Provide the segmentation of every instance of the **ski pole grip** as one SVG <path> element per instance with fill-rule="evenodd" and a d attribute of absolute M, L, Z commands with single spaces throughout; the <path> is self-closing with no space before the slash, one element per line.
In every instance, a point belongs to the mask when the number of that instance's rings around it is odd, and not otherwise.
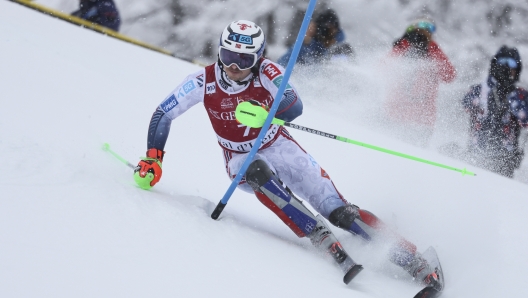
<path fill-rule="evenodd" d="M 226 204 L 221 201 L 217 204 L 217 205 L 214 211 L 213 212 L 212 211 L 211 218 L 215 220 L 219 217 L 226 205 Z"/>

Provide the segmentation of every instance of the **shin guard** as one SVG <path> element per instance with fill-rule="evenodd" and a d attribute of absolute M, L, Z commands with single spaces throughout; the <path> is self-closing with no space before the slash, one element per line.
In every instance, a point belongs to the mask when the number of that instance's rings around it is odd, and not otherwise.
<path fill-rule="evenodd" d="M 355 263 L 348 255 L 335 236 L 326 225 L 324 220 L 321 215 L 316 216 L 297 199 L 288 188 L 283 185 L 264 161 L 256 160 L 250 164 L 246 173 L 246 180 L 253 189 L 258 199 L 267 207 L 271 210 L 299 237 L 308 236 L 314 246 L 320 250 L 331 255 L 345 274 L 343 281 L 347 284 L 364 268 L 360 265 Z"/>
<path fill-rule="evenodd" d="M 295 197 L 288 188 L 284 186 L 278 178 L 274 174 L 265 162 L 261 160 L 256 160 L 250 164 L 246 173 L 246 180 L 253 189 L 258 199 L 267 207 L 272 211 L 299 237 L 304 237 L 310 234 L 317 224 L 317 220 L 310 210 L 305 207 L 300 200 Z"/>

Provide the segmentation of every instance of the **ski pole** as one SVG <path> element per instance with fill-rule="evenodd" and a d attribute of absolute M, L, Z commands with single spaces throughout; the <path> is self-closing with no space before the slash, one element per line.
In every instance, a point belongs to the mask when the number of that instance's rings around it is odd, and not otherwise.
<path fill-rule="evenodd" d="M 108 143 L 104 143 L 102 147 L 102 150 L 108 152 L 115 157 L 120 161 L 129 167 L 133 169 L 135 169 L 135 166 L 126 160 L 110 149 L 110 145 Z"/>
<path fill-rule="evenodd" d="M 354 140 L 324 132 L 288 122 L 273 117 L 272 124 L 275 124 L 293 128 L 321 136 L 364 147 L 386 153 L 405 158 L 443 168 L 459 172 L 463 175 L 467 175 L 476 176 L 476 174 L 466 170 L 467 169 L 460 169 L 445 165 L 435 162 L 405 154 Z M 235 114 L 236 120 L 247 126 L 254 128 L 261 128 L 264 124 L 264 120 L 268 116 L 268 112 L 262 107 L 254 105 L 249 102 L 242 102 L 237 106 Z"/>
<path fill-rule="evenodd" d="M 269 116 L 263 122 L 263 127 L 269 127 L 274 116 L 277 110 L 287 85 L 290 76 L 297 59 L 300 49 L 316 4 L 317 0 L 310 0 L 300 29 L 288 63 L 284 73 L 283 78 L 269 112 Z M 257 152 L 268 129 L 262 129 L 256 139 L 242 166 L 224 195 L 212 213 L 211 218 L 216 220 L 218 218 L 225 207 L 232 194 L 248 168 L 250 163 Z"/>

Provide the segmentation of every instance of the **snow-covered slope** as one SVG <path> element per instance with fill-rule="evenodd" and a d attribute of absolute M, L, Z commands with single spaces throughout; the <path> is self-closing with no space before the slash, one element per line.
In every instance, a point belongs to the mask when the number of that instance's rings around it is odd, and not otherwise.
<path fill-rule="evenodd" d="M 252 196 L 236 190 L 219 221 L 210 220 L 210 213 L 230 184 L 223 168 L 222 156 L 204 110 L 198 105 L 173 123 L 166 151 L 163 180 L 149 192 L 134 186 L 131 170 L 100 149 L 104 142 L 109 142 L 114 150 L 134 163 L 144 154 L 148 122 L 156 106 L 188 73 L 197 70 L 198 66 L 127 44 L 46 16 L 10 2 L 0 1 L 0 8 L 0 99 L 0 154 L 3 158 L 0 185 L 0 289 L 2 297 L 394 297 L 411 297 L 418 289 L 382 258 L 376 249 L 342 231 L 333 228 L 347 251 L 366 268 L 350 285 L 344 286 L 338 267 L 314 250 L 307 239 L 299 239 Z M 329 73 L 326 83 L 333 91 L 323 107 L 321 96 L 299 75 L 298 86 L 305 102 L 305 113 L 296 123 L 476 172 L 478 177 L 463 177 L 458 173 L 296 131 L 290 132 L 326 169 L 343 195 L 351 202 L 378 215 L 423 250 L 432 245 L 438 251 L 446 273 L 447 287 L 443 297 L 493 297 L 522 296 L 528 278 L 525 229 L 527 225 L 527 185 L 470 166 L 428 150 L 421 149 L 384 135 L 343 112 L 344 108 L 355 108 L 353 115 L 367 114 L 372 107 L 364 104 L 363 93 L 347 88 L 347 78 Z M 370 68 L 359 63 L 346 71 L 366 75 L 361 90 L 377 87 L 368 80 Z"/>

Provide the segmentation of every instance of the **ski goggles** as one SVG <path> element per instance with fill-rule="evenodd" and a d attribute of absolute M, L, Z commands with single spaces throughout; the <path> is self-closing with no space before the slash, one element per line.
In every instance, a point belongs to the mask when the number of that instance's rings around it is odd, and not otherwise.
<path fill-rule="evenodd" d="M 501 57 L 496 59 L 498 64 L 508 66 L 509 68 L 516 69 L 518 66 L 516 60 L 510 57 Z"/>
<path fill-rule="evenodd" d="M 258 58 L 256 53 L 239 53 L 231 51 L 223 46 L 219 46 L 219 59 L 225 66 L 229 67 L 234 63 L 240 70 L 244 70 L 249 69 L 254 66 L 257 62 Z"/>
<path fill-rule="evenodd" d="M 432 34 L 433 32 L 434 34 L 436 30 L 436 26 L 433 23 L 425 21 L 420 21 L 416 23 L 411 25 L 407 28 L 407 32 L 409 32 L 416 29 L 422 29 L 426 30 Z"/>

